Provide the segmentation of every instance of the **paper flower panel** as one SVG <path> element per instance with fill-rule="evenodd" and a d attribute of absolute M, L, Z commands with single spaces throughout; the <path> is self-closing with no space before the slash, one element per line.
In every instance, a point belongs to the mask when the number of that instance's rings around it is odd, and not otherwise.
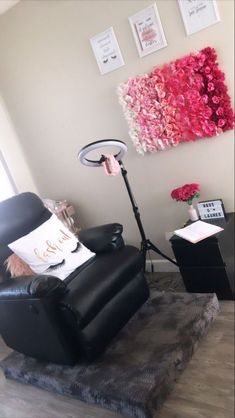
<path fill-rule="evenodd" d="M 195 52 L 160 67 L 156 67 L 148 74 L 139 75 L 118 86 L 119 100 L 123 108 L 125 116 L 129 125 L 129 133 L 136 147 L 137 151 L 143 154 L 147 152 L 154 152 L 176 146 L 182 142 L 187 142 L 202 138 L 211 137 L 218 135 L 227 130 L 234 129 L 234 113 L 231 106 L 231 100 L 228 94 L 224 74 L 219 68 L 215 48 L 208 47 L 198 52 Z"/>

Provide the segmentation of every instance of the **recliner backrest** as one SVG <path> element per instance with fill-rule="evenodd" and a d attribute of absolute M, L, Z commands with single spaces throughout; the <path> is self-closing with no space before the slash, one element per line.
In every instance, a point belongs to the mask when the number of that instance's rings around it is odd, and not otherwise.
<path fill-rule="evenodd" d="M 50 218 L 51 212 L 47 209 L 45 207 L 41 199 L 35 194 L 30 192 L 26 192 L 14 196 L 0 203 L 0 265 L 13 252 L 6 246 L 10 243 L 29 233 Z"/>

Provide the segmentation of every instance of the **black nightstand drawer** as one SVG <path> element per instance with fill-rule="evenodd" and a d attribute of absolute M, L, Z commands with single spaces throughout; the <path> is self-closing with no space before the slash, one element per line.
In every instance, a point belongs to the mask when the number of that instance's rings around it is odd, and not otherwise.
<path fill-rule="evenodd" d="M 174 245 L 174 248 L 173 248 L 176 259 L 180 267 L 193 266 L 216 266 L 214 267 L 224 266 L 224 261 L 223 261 L 218 243 L 209 242 L 209 243 L 204 240 L 203 243 L 192 244 L 188 242 L 184 245 Z"/>
<path fill-rule="evenodd" d="M 220 299 L 225 299 L 229 300 L 234 299 L 234 294 L 231 287 L 225 268 L 210 268 L 212 267 L 204 268 L 199 268 L 184 268 L 180 269 L 180 271 L 184 280 L 185 287 L 188 292 L 199 293 L 216 293 L 219 300 Z"/>

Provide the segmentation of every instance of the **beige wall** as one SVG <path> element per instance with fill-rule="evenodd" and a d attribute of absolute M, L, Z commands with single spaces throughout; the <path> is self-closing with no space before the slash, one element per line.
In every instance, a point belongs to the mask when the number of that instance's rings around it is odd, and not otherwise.
<path fill-rule="evenodd" d="M 30 171 L 23 151 L 18 137 L 4 102 L 0 96 L 0 150 L 2 153 L 9 169 L 15 184 L 18 192 L 24 192 L 29 190 L 38 194 L 38 190 L 36 186 L 32 175 Z"/>
<path fill-rule="evenodd" d="M 125 161 L 133 191 L 140 208 L 147 234 L 163 250 L 171 254 L 169 243 L 165 239 L 165 232 L 180 227 L 187 217 L 185 205 L 171 200 L 170 190 L 187 182 L 200 182 L 202 190 L 201 199 L 223 198 L 227 211 L 233 210 L 234 170 L 233 132 L 228 132 L 219 137 L 181 145 L 177 148 L 144 157 L 137 155 L 128 136 L 128 129 L 116 96 L 116 86 L 131 76 L 148 71 L 154 66 L 159 65 L 206 46 L 212 46 L 217 49 L 220 65 L 225 73 L 230 94 L 233 94 L 233 41 L 234 35 L 233 0 L 217 0 L 221 22 L 191 36 L 186 36 L 176 0 L 160 0 L 156 1 L 167 40 L 167 47 L 143 58 L 139 58 L 127 18 L 154 1 L 114 1 L 69 1 L 33 1 L 23 0 L 0 18 L 0 88 L 20 138 L 21 144 L 41 195 L 45 197 L 69 199 L 75 203 L 83 226 L 93 225 L 117 220 L 124 224 L 126 241 L 138 244 L 139 236 L 131 211 L 130 205 L 121 177 L 107 178 L 101 169 L 83 167 L 76 159 L 77 151 L 86 144 L 97 139 L 114 138 L 125 140 L 129 148 Z M 100 76 L 89 42 L 89 38 L 111 26 L 114 27 L 126 66 L 104 76 Z"/>

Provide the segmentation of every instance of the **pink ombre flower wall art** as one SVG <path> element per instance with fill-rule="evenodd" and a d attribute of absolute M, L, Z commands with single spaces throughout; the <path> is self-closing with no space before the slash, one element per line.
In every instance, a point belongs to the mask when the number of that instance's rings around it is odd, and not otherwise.
<path fill-rule="evenodd" d="M 234 127 L 234 114 L 225 81 L 224 73 L 219 68 L 215 48 L 208 47 L 198 52 L 192 53 L 184 57 L 160 67 L 155 68 L 148 74 L 139 75 L 118 86 L 119 100 L 123 108 L 129 127 L 129 133 L 138 152 L 142 154 L 148 152 L 152 153 L 174 147 L 183 142 L 189 142 L 194 140 L 216 136 Z"/>

